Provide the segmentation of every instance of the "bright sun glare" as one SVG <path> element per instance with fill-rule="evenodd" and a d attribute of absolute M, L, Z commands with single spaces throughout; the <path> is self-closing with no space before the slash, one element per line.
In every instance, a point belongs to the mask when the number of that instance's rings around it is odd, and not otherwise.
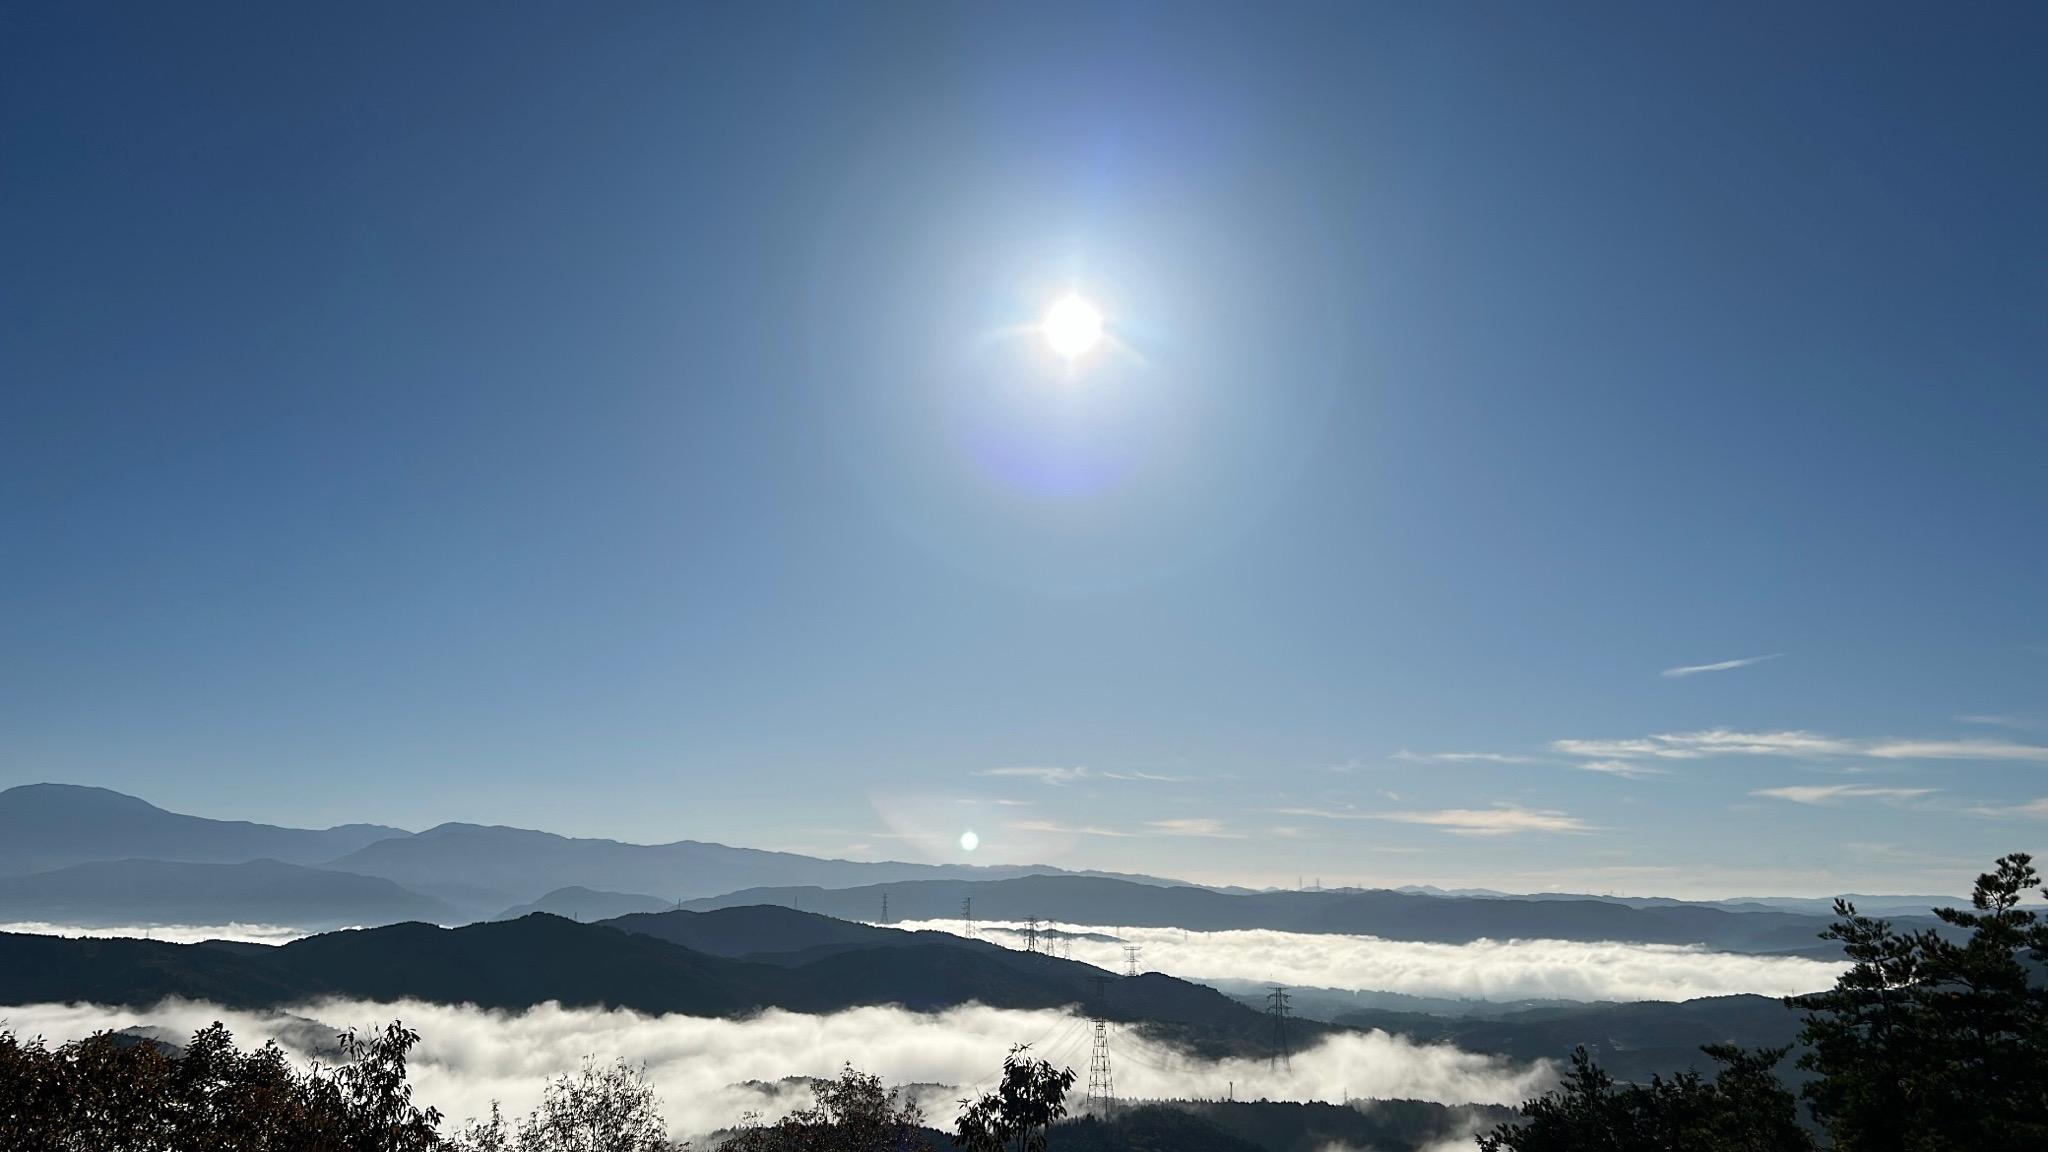
<path fill-rule="evenodd" d="M 972 852 L 978 847 L 979 838 L 973 830 L 967 830 L 960 835 L 959 842 L 960 846 L 964 851 Z"/>
<path fill-rule="evenodd" d="M 1069 360 L 1077 359 L 1097 344 L 1102 337 L 1103 317 L 1099 310 L 1079 296 L 1070 294 L 1055 302 L 1047 312 L 1041 324 L 1041 331 L 1055 352 Z"/>

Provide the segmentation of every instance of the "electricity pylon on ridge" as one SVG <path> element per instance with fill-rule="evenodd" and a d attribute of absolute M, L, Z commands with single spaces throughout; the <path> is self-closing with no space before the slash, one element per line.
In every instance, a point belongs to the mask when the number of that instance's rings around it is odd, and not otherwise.
<path fill-rule="evenodd" d="M 1027 919 L 1024 933 L 1025 937 L 1025 952 L 1033 954 L 1038 953 L 1040 919 L 1034 916 Z"/>
<path fill-rule="evenodd" d="M 1291 1063 L 1286 1034 L 1286 1021 L 1290 1011 L 1290 1000 L 1285 986 L 1275 985 L 1267 997 L 1267 1014 L 1272 1018 L 1272 1045 L 1269 1055 L 1269 1067 L 1284 1066 L 1291 1070 Z"/>
<path fill-rule="evenodd" d="M 1105 1120 L 1109 1118 L 1115 1102 L 1106 1015 L 1106 995 L 1110 977 L 1105 975 L 1090 978 L 1094 988 L 1092 1011 L 1093 1038 L 1088 1087 L 1084 1110 Z"/>
<path fill-rule="evenodd" d="M 972 896 L 963 899 L 962 906 L 963 935 L 967 938 L 972 939 L 976 937 L 975 924 L 972 908 Z"/>
<path fill-rule="evenodd" d="M 1123 949 L 1126 961 L 1126 969 L 1124 975 L 1128 977 L 1133 977 L 1139 974 L 1138 959 L 1142 946 L 1126 944 Z"/>

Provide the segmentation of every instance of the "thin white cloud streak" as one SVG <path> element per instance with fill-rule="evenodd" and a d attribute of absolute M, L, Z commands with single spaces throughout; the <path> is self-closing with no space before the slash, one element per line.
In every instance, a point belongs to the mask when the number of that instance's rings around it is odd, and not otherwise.
<path fill-rule="evenodd" d="M 1122 972 L 1124 942 L 1140 945 L 1142 967 L 1193 980 L 1229 980 L 1402 993 L 1420 996 L 1506 1000 L 1539 998 L 1587 1001 L 1673 1000 L 1743 993 L 1782 997 L 1830 988 L 1847 965 L 1797 957 L 1729 953 L 1682 945 L 1544 940 L 1484 940 L 1461 944 L 1395 941 L 1360 935 L 1294 933 L 1274 930 L 1186 931 L 1176 928 L 1101 927 L 1061 923 L 1061 931 L 1109 936 L 1111 941 L 1073 940 L 1073 958 Z M 928 921 L 896 925 L 902 928 L 957 932 L 959 921 Z M 1008 922 L 984 922 L 982 928 L 1020 928 Z"/>
<path fill-rule="evenodd" d="M 1593 827 L 1579 819 L 1555 810 L 1532 810 L 1507 804 L 1488 809 L 1450 809 L 1419 811 L 1377 811 L 1307 807 L 1285 807 L 1267 810 L 1272 815 L 1338 820 L 1366 820 L 1413 824 L 1436 827 L 1455 835 L 1495 836 L 1529 832 L 1579 833 L 1592 831 Z"/>
<path fill-rule="evenodd" d="M 1662 670 L 1659 675 L 1665 678 L 1682 678 L 1700 674 L 1734 670 L 1781 658 L 1785 653 L 1769 654 L 1696 665 L 1680 666 Z"/>
<path fill-rule="evenodd" d="M 304 928 L 272 925 L 235 923 L 216 925 L 143 925 L 91 927 L 36 921 L 0 923 L 0 933 L 36 934 L 77 938 L 144 938 L 171 943 L 186 944 L 215 940 L 268 944 L 282 944 L 313 934 Z"/>
<path fill-rule="evenodd" d="M 2019 761 L 2048 763 L 2048 746 L 2044 746 L 2005 741 L 1969 739 L 1944 741 L 1915 740 L 1892 740 L 1874 744 L 1867 749 L 1867 754 L 1878 758 L 1900 759 Z"/>
<path fill-rule="evenodd" d="M 1221 820 L 1212 818 L 1175 818 L 1146 821 L 1146 827 L 1163 835 L 1198 838 L 1243 839 L 1243 834 L 1229 830 Z"/>
<path fill-rule="evenodd" d="M 975 775 L 985 777 L 1034 779 L 1047 785 L 1066 785 L 1085 778 L 1089 775 L 1086 767 L 999 767 L 975 771 Z"/>
<path fill-rule="evenodd" d="M 1393 754 L 1393 759 L 1416 763 L 1483 763 L 1506 764 L 1530 764 L 1543 762 L 1541 758 L 1521 755 L 1486 752 L 1452 752 L 1418 753 L 1407 750 L 1402 750 Z"/>
<path fill-rule="evenodd" d="M 1583 770 L 1597 772 L 1632 779 L 1638 779 L 1667 776 L 1671 775 L 1670 769 L 1649 765 L 1644 765 L 1622 760 L 1596 760 L 1582 763 L 1576 766 Z"/>
<path fill-rule="evenodd" d="M 1723 729 L 1713 729 L 1687 733 L 1660 734 L 1638 739 L 1610 740 L 1567 739 L 1554 741 L 1551 747 L 1565 754 L 1600 759 L 1626 759 L 1642 757 L 1665 759 L 1697 759 L 1723 755 L 1814 756 L 1852 754 L 1859 750 L 1855 743 L 1798 730 L 1754 733 Z"/>
<path fill-rule="evenodd" d="M 440 1108 L 453 1127 L 499 1100 L 507 1114 L 523 1114 L 538 1102 L 546 1077 L 574 1070 L 587 1056 L 645 1066 L 674 1135 L 693 1138 L 736 1123 L 745 1111 L 758 1110 L 770 1119 L 810 1101 L 807 1089 L 766 1095 L 743 1081 L 774 1082 L 790 1076 L 831 1077 L 847 1062 L 892 1084 L 940 1085 L 922 1096 L 929 1123 L 950 1128 L 959 1096 L 992 1083 L 1011 1044 L 1031 1041 L 1035 1055 L 1069 1066 L 1086 1066 L 1090 1031 L 1086 1018 L 1068 1011 L 1010 1011 L 971 1005 L 932 1015 L 879 1006 L 818 1016 L 772 1011 L 739 1020 L 541 1006 L 513 1013 L 415 1002 L 321 1001 L 278 1012 L 242 1012 L 210 1004 L 173 1000 L 142 1011 L 91 1005 L 33 1005 L 0 1009 L 13 1031 L 60 1041 L 145 1024 L 183 1037 L 217 1019 L 225 1023 L 245 1046 L 272 1037 L 302 1061 L 331 1028 L 374 1026 L 398 1018 L 422 1034 L 409 1066 L 419 1103 Z M 1118 1066 L 1118 1090 L 1128 1098 L 1221 1097 L 1233 1081 L 1237 1095 L 1285 1100 L 1337 1099 L 1343 1096 L 1436 1100 L 1446 1103 L 1514 1103 L 1549 1086 L 1555 1075 L 1547 1064 L 1520 1065 L 1447 1046 L 1420 1045 L 1379 1032 L 1339 1034 L 1293 1055 L 1292 1068 L 1273 1069 L 1263 1060 L 1192 1059 L 1125 1028 L 1115 1040 L 1146 1055 Z M 308 1028 L 309 1017 L 330 1029 Z"/>
<path fill-rule="evenodd" d="M 2040 727 L 2039 721 L 2028 717 L 2000 714 L 1964 714 L 1954 717 L 1958 722 L 1976 725 L 2003 727 L 2022 730 L 2028 730 Z"/>
<path fill-rule="evenodd" d="M 1686 733 L 1657 734 L 1641 738 L 1612 740 L 1563 739 L 1552 742 L 1552 749 L 1564 754 L 1595 759 L 1631 759 L 1644 758 L 1689 760 L 1723 756 L 1772 756 L 1822 758 L 1844 756 L 1864 756 L 1886 759 L 1966 760 L 2048 762 L 2048 746 L 1987 739 L 1936 740 L 1899 739 L 1857 740 L 1838 738 L 1801 730 L 1748 732 L 1726 729 L 1712 729 Z"/>
<path fill-rule="evenodd" d="M 1136 838 L 1138 833 L 1096 825 L 1071 825 L 1047 820 L 1009 821 L 1003 826 L 1009 830 L 1030 833 L 1053 835 L 1102 837 L 1107 838 Z"/>
<path fill-rule="evenodd" d="M 1931 788 L 1908 788 L 1843 785 L 1799 785 L 1753 790 L 1750 795 L 1785 800 L 1802 804 L 1826 804 L 1837 800 L 1862 798 L 1896 800 L 1917 798 L 1938 791 Z"/>
<path fill-rule="evenodd" d="M 2042 798 L 2010 806 L 1980 806 L 1969 809 L 1972 814 L 2002 818 L 2048 819 L 2048 798 Z"/>
<path fill-rule="evenodd" d="M 1376 819 L 1435 827 L 1456 835 L 1477 836 L 1500 836 L 1527 832 L 1578 833 L 1590 831 L 1591 827 L 1582 820 L 1554 810 L 1535 810 L 1509 806 L 1488 809 L 1448 809 L 1429 811 L 1390 812 L 1377 814 Z"/>

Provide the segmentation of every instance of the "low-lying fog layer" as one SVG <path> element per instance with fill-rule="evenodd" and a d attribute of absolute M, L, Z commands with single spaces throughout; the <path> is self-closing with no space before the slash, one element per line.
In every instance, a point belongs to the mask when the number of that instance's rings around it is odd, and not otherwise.
<path fill-rule="evenodd" d="M 1056 1011 L 1012 1011 L 973 1006 L 927 1015 L 888 1006 L 813 1016 L 772 1010 L 744 1020 L 646 1015 L 623 1010 L 567 1009 L 551 1004 L 513 1013 L 408 1002 L 322 1001 L 283 1012 L 250 1012 L 173 999 L 148 1010 L 45 1004 L 0 1008 L 0 1028 L 57 1042 L 105 1031 L 148 1025 L 183 1038 L 214 1020 L 225 1022 L 246 1048 L 273 1038 L 301 1059 L 332 1038 L 332 1029 L 401 1020 L 423 1034 L 410 1066 L 418 1099 L 454 1120 L 486 1114 L 493 1098 L 517 1115 L 536 1104 L 547 1076 L 575 1069 L 586 1056 L 645 1065 L 676 1133 L 692 1136 L 735 1124 L 750 1109 L 770 1120 L 809 1101 L 808 1091 L 743 1086 L 745 1082 L 835 1074 L 846 1061 L 895 1085 L 919 1085 L 929 1123 L 950 1128 L 959 1096 L 990 1087 L 1011 1044 L 1031 1042 L 1033 1053 L 1086 1074 L 1092 1032 L 1087 1019 Z M 1291 1068 L 1270 1068 L 1266 1060 L 1195 1061 L 1122 1029 L 1112 1034 L 1111 1055 L 1117 1089 L 1125 1098 L 1220 1097 L 1285 1099 L 1408 1098 L 1452 1103 L 1516 1103 L 1553 1083 L 1554 1071 L 1546 1064 L 1520 1065 L 1446 1046 L 1421 1046 L 1380 1032 L 1339 1034 L 1293 1055 Z"/>
<path fill-rule="evenodd" d="M 258 924 L 118 926 L 90 927 L 35 921 L 0 923 L 0 933 L 34 934 L 73 937 L 153 939 L 172 943 L 187 944 L 210 940 L 222 940 L 268 944 L 281 944 L 312 934 L 309 930 L 295 927 Z"/>
<path fill-rule="evenodd" d="M 1061 924 L 1060 933 L 1106 934 L 1141 948 L 1139 967 L 1195 980 L 1238 980 L 1343 989 L 1358 989 L 1457 999 L 1670 1000 L 1743 993 L 1782 997 L 1830 988 L 1847 965 L 1805 958 L 1717 952 L 1693 946 L 1547 940 L 1484 940 L 1460 945 L 1386 940 L 1369 936 L 1295 933 L 1271 930 L 1187 931 L 1171 928 L 1114 928 Z M 1059 937 L 1048 946 L 1064 956 L 1070 943 L 1072 958 L 1119 972 L 1125 971 L 1124 944 Z M 1021 947 L 1020 923 L 984 921 L 977 930 L 997 943 Z M 895 923 L 897 928 L 961 932 L 960 920 Z"/>

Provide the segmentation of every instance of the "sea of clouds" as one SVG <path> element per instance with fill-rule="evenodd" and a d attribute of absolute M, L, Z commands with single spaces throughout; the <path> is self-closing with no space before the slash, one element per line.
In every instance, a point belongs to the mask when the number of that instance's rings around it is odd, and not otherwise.
<path fill-rule="evenodd" d="M 960 1097 L 991 1086 L 1012 1043 L 1031 1043 L 1033 1054 L 1085 1071 L 1092 1037 L 1090 1021 L 1067 1012 L 1001 1010 L 972 1005 L 937 1013 L 916 1013 L 893 1007 L 860 1008 L 820 1016 L 770 1010 L 744 1019 L 654 1016 L 624 1010 L 566 1009 L 552 1003 L 515 1012 L 413 1002 L 319 1001 L 272 1013 L 234 1010 L 202 1002 L 171 1000 L 144 1010 L 67 1003 L 0 1007 L 0 1029 L 59 1042 L 106 1030 L 151 1027 L 181 1037 L 218 1019 L 247 1047 L 273 1038 L 300 1060 L 311 1060 L 339 1028 L 372 1027 L 397 1019 L 423 1034 L 410 1066 L 417 1099 L 456 1121 L 486 1114 L 495 1099 L 513 1116 L 537 1104 L 547 1077 L 576 1069 L 587 1056 L 645 1066 L 675 1133 L 691 1137 L 736 1124 L 749 1111 L 771 1120 L 810 1101 L 808 1089 L 769 1085 L 791 1076 L 829 1077 L 849 1062 L 893 1085 L 918 1085 L 929 1123 L 950 1128 Z M 1556 1070 L 1546 1063 L 1518 1064 L 1444 1045 L 1424 1045 L 1378 1032 L 1334 1035 L 1293 1055 L 1290 1066 L 1272 1067 L 1263 1059 L 1200 1060 L 1120 1028 L 1110 1042 L 1117 1089 L 1124 1098 L 1216 1098 L 1306 1100 L 1409 1098 L 1448 1103 L 1516 1103 L 1553 1084 Z"/>
<path fill-rule="evenodd" d="M 235 923 L 216 925 L 146 925 L 89 927 L 38 921 L 0 922 L 0 933 L 36 934 L 78 938 L 145 938 L 186 945 L 211 939 L 265 944 L 281 944 L 312 934 L 307 929 L 287 926 Z"/>
<path fill-rule="evenodd" d="M 1829 989 L 1847 964 L 1799 957 L 1727 953 L 1686 945 L 1546 940 L 1483 940 L 1461 944 L 1396 941 L 1361 935 L 1311 934 L 1271 930 L 1185 931 L 1175 928 L 1119 928 L 1061 924 L 1058 931 L 1106 935 L 1122 942 L 1054 938 L 1053 949 L 1115 972 L 1125 971 L 1124 942 L 1140 946 L 1140 968 L 1196 980 L 1252 981 L 1327 988 L 1368 990 L 1453 999 L 1617 1001 L 1668 1000 L 1746 993 L 1777 997 Z M 1022 924 L 986 921 L 977 928 L 994 941 L 1016 946 Z M 961 932 L 960 920 L 895 923 L 898 928 Z"/>

